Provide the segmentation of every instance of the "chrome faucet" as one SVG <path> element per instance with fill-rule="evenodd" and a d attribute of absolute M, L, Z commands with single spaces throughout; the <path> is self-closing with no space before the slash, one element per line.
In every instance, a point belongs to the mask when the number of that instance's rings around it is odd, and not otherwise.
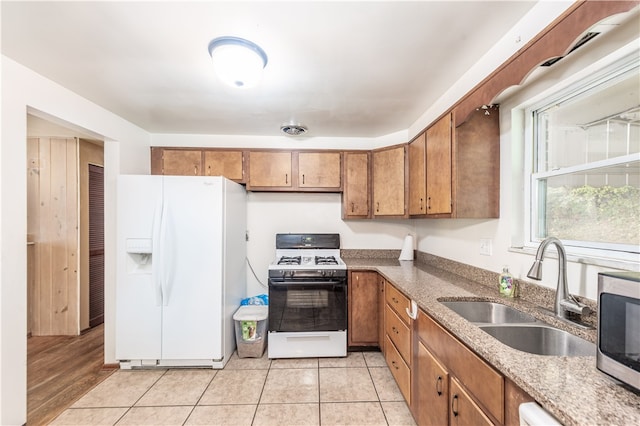
<path fill-rule="evenodd" d="M 556 316 L 566 319 L 565 314 L 567 310 L 582 316 L 587 315 L 591 312 L 590 308 L 580 303 L 569 293 L 567 281 L 566 266 L 566 253 L 563 245 L 561 241 L 554 237 L 549 237 L 542 241 L 538 248 L 534 262 L 531 268 L 527 274 L 527 277 L 537 280 L 541 280 L 542 276 L 542 263 L 546 249 L 551 243 L 556 246 L 558 254 L 558 262 L 559 268 L 554 310 Z"/>

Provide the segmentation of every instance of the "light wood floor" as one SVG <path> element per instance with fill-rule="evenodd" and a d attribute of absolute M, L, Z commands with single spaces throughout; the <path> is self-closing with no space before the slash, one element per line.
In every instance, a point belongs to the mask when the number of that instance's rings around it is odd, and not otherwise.
<path fill-rule="evenodd" d="M 104 368 L 104 353 L 103 349 L 104 335 L 103 325 L 100 325 L 79 336 L 35 336 L 27 339 L 27 425 L 44 425 L 50 422 L 66 408 L 92 388 L 110 375 L 115 370 Z"/>

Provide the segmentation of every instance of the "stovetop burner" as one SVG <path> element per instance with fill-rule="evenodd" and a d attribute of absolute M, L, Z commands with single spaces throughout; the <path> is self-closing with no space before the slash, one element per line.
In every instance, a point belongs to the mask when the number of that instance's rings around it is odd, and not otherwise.
<path fill-rule="evenodd" d="M 301 261 L 301 256 L 281 256 L 277 263 L 279 265 L 300 265 Z"/>
<path fill-rule="evenodd" d="M 334 256 L 315 256 L 315 264 L 318 265 L 336 265 L 339 263 L 338 262 Z"/>

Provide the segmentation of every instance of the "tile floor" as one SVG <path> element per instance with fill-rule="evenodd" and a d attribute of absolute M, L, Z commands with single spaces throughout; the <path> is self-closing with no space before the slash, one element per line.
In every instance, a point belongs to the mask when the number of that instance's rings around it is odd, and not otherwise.
<path fill-rule="evenodd" d="M 54 420 L 54 425 L 311 425 L 416 425 L 380 352 L 350 352 L 347 358 L 279 359 L 270 361 L 265 355 L 261 358 L 238 358 L 235 353 L 223 370 L 182 369 L 117 371 L 81 398 Z"/>

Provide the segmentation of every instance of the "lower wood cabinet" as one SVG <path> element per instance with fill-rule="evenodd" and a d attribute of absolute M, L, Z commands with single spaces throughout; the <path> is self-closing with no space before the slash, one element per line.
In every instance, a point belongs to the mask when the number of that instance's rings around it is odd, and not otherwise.
<path fill-rule="evenodd" d="M 411 407 L 420 425 L 443 425 L 444 416 L 448 416 L 448 425 L 470 425 L 503 424 L 505 403 L 504 394 L 504 377 L 438 324 L 425 313 L 420 310 L 417 321 L 417 361 L 414 367 L 414 380 L 425 385 L 415 387 L 414 401 L 438 401 L 435 405 L 418 406 L 418 402 Z M 433 388 L 444 393 L 448 376 L 449 393 L 447 405 L 443 411 L 442 395 L 434 395 Z"/>
<path fill-rule="evenodd" d="M 488 426 L 494 424 L 475 403 L 471 397 L 456 378 L 450 378 L 449 407 L 449 424 L 459 426 Z"/>
<path fill-rule="evenodd" d="M 413 322 L 406 312 L 407 307 L 410 306 L 410 300 L 389 282 L 385 280 L 384 339 L 384 352 L 386 361 L 408 405 L 411 405 L 412 397 L 412 367 L 413 357 L 412 353 L 413 329 Z"/>
<path fill-rule="evenodd" d="M 394 377 L 403 396 L 409 405 L 411 399 L 411 369 L 404 360 L 389 337 L 389 335 L 386 335 L 385 340 L 385 359 Z"/>
<path fill-rule="evenodd" d="M 519 405 L 523 403 L 535 401 L 531 396 L 509 379 L 505 378 L 505 419 L 504 424 L 507 426 L 520 426 L 519 409 Z"/>
<path fill-rule="evenodd" d="M 449 377 L 448 371 L 445 368 L 428 350 L 422 342 L 417 342 L 417 361 L 414 365 L 416 388 L 414 400 L 414 414 L 419 425 L 448 425 Z"/>
<path fill-rule="evenodd" d="M 383 344 L 379 339 L 379 277 L 376 272 L 366 271 L 353 271 L 349 273 L 348 294 L 348 346 L 378 346 Z"/>

